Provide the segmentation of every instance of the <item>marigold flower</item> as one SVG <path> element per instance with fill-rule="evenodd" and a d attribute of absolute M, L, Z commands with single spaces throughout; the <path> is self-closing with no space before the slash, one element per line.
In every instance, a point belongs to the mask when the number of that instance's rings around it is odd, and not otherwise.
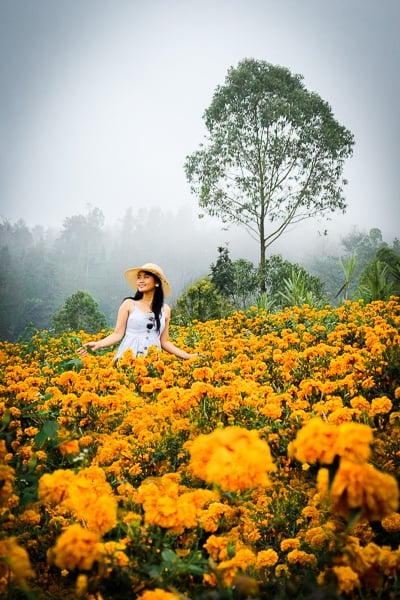
<path fill-rule="evenodd" d="M 177 594 L 170 592 L 164 590 L 160 588 L 157 588 L 153 590 L 148 590 L 144 592 L 139 596 L 138 595 L 138 600 L 181 600 L 181 596 Z"/>
<path fill-rule="evenodd" d="M 288 565 L 278 564 L 275 569 L 275 576 L 279 578 L 288 577 L 290 576 L 290 571 Z"/>
<path fill-rule="evenodd" d="M 180 479 L 179 474 L 169 474 L 157 479 L 153 479 L 143 482 L 137 491 L 135 501 L 142 503 L 145 514 L 145 523 L 155 525 L 173 530 L 178 533 L 182 532 L 186 528 L 192 528 L 198 525 L 200 510 L 204 505 L 211 501 L 216 499 L 217 495 L 208 490 L 203 490 L 189 491 L 178 483 Z"/>
<path fill-rule="evenodd" d="M 394 532 L 400 532 L 400 514 L 396 512 L 394 512 L 382 518 L 381 524 L 385 531 L 393 533 Z"/>
<path fill-rule="evenodd" d="M 342 423 L 338 428 L 338 434 L 335 447 L 336 454 L 342 458 L 358 463 L 363 463 L 367 461 L 371 454 L 371 445 L 373 441 L 373 433 L 371 428 L 365 424 L 349 422 L 350 423 Z"/>
<path fill-rule="evenodd" d="M 27 524 L 31 526 L 34 526 L 39 524 L 41 520 L 41 515 L 34 510 L 32 509 L 26 509 L 19 517 L 20 521 Z"/>
<path fill-rule="evenodd" d="M 76 594 L 78 598 L 81 597 L 85 596 L 86 593 L 88 588 L 88 578 L 86 574 L 79 574 L 76 581 L 75 588 Z"/>
<path fill-rule="evenodd" d="M 313 418 L 298 433 L 295 440 L 289 444 L 288 450 L 289 456 L 293 457 L 302 462 L 325 465 L 332 464 L 335 457 L 340 457 L 360 463 L 367 461 L 371 453 L 371 444 L 373 440 L 372 430 L 369 426 L 358 423 L 347 422 L 336 425 L 326 422 L 319 418 Z"/>
<path fill-rule="evenodd" d="M 333 480 L 329 495 L 331 510 L 345 518 L 349 517 L 351 511 L 358 510 L 368 521 L 378 521 L 397 510 L 399 501 L 399 491 L 396 479 L 391 475 L 380 472 L 370 464 L 357 464 L 346 460 L 342 460 Z M 318 475 L 318 485 L 322 494 L 326 495 L 328 491 L 328 475 L 326 469 L 321 469 Z"/>
<path fill-rule="evenodd" d="M 280 546 L 280 548 L 282 552 L 286 552 L 290 550 L 297 549 L 300 547 L 300 540 L 297 538 L 289 538 L 281 541 Z"/>
<path fill-rule="evenodd" d="M 31 566 L 29 556 L 26 550 L 20 546 L 19 546 L 15 537 L 0 539 L 0 580 L 4 577 L 16 582 L 19 585 L 23 585 L 27 578 L 33 577 L 35 574 Z"/>
<path fill-rule="evenodd" d="M 129 566 L 129 558 L 125 552 L 126 548 L 125 544 L 121 542 L 109 541 L 110 542 L 99 543 L 98 546 L 99 555 L 101 556 L 103 561 L 108 564 L 122 568 Z"/>
<path fill-rule="evenodd" d="M 66 495 L 70 486 L 75 479 L 75 475 L 72 471 L 59 469 L 49 474 L 50 473 L 43 474 L 39 481 L 38 492 L 39 499 L 46 503 L 51 503 L 58 504 L 62 502 Z"/>
<path fill-rule="evenodd" d="M 97 534 L 84 528 L 80 525 L 76 523 L 69 526 L 58 538 L 55 545 L 49 552 L 49 560 L 61 569 L 66 569 L 71 571 L 77 568 L 81 570 L 90 570 L 95 562 L 99 557 L 98 538 Z"/>
<path fill-rule="evenodd" d="M 275 566 L 279 559 L 277 552 L 271 548 L 257 552 L 255 567 L 258 569 Z"/>
<path fill-rule="evenodd" d="M 194 474 L 208 483 L 220 485 L 223 490 L 235 492 L 239 492 L 259 486 L 268 486 L 270 482 L 266 472 L 275 470 L 268 444 L 259 438 L 257 431 L 250 431 L 233 425 L 222 430 L 218 429 L 211 433 L 201 435 L 193 441 L 186 444 L 191 456 L 190 467 Z"/>
<path fill-rule="evenodd" d="M 385 396 L 373 398 L 371 402 L 371 406 L 369 412 L 369 416 L 372 418 L 379 414 L 386 414 L 390 412 L 393 406 L 392 400 Z"/>
<path fill-rule="evenodd" d="M 319 585 L 324 585 L 326 581 L 328 574 L 329 576 L 332 572 L 335 576 L 338 594 L 349 594 L 355 589 L 360 587 L 361 583 L 358 574 L 349 566 L 341 566 L 339 565 L 325 571 L 320 574 L 317 579 Z M 330 575 L 329 579 L 331 579 Z"/>
<path fill-rule="evenodd" d="M 298 549 L 294 549 L 287 554 L 287 562 L 291 564 L 299 564 L 305 566 L 316 567 L 317 561 L 315 555 L 306 552 Z"/>
<path fill-rule="evenodd" d="M 62 456 L 71 455 L 71 456 L 75 456 L 79 455 L 80 451 L 79 441 L 75 440 L 69 440 L 60 444 L 59 449 Z"/>
<path fill-rule="evenodd" d="M 301 462 L 305 462 L 311 464 L 331 464 L 336 456 L 336 443 L 338 435 L 338 428 L 331 424 L 319 418 L 313 418 L 298 432 L 295 440 L 288 445 L 288 453 L 290 457 L 295 458 Z"/>

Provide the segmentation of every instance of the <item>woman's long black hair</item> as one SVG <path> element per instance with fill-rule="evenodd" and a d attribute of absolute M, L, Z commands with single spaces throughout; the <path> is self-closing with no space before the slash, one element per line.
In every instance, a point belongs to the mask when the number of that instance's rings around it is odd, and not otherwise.
<path fill-rule="evenodd" d="M 152 302 L 151 309 L 155 316 L 156 326 L 157 331 L 160 331 L 160 318 L 161 312 L 164 302 L 164 294 L 161 281 L 158 276 L 153 273 L 146 271 L 143 272 L 154 277 L 156 285 Z M 135 300 L 139 300 L 143 298 L 143 293 L 139 291 L 136 291 L 135 296 L 131 297 L 124 298 L 124 300 L 128 298 Z"/>

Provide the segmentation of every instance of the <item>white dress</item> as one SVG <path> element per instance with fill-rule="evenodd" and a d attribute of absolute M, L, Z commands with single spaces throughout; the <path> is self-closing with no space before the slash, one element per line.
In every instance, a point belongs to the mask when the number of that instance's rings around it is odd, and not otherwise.
<path fill-rule="evenodd" d="M 131 349 L 134 356 L 147 354 L 148 350 L 151 346 L 155 346 L 161 348 L 160 336 L 165 326 L 165 317 L 164 310 L 161 311 L 160 318 L 160 331 L 157 330 L 156 325 L 155 316 L 153 312 L 145 312 L 138 308 L 135 301 L 134 306 L 128 317 L 125 335 L 121 342 L 115 355 L 114 360 L 120 358 L 127 349 Z"/>

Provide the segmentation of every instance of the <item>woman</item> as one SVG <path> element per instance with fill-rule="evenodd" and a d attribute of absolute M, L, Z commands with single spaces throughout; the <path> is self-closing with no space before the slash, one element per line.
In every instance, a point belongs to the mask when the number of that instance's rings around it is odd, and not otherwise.
<path fill-rule="evenodd" d="M 109 335 L 98 341 L 90 341 L 76 351 L 82 356 L 88 355 L 87 347 L 94 351 L 114 345 L 122 341 L 113 360 L 120 358 L 127 349 L 131 349 L 135 356 L 147 354 L 149 348 L 155 346 L 183 359 L 189 359 L 198 353 L 188 353 L 175 346 L 169 339 L 169 328 L 171 313 L 171 309 L 164 301 L 164 296 L 171 294 L 171 287 L 162 270 L 157 264 L 147 263 L 142 266 L 127 270 L 124 275 L 128 282 L 136 291 L 134 297 L 125 298 L 120 306 L 114 331 Z"/>

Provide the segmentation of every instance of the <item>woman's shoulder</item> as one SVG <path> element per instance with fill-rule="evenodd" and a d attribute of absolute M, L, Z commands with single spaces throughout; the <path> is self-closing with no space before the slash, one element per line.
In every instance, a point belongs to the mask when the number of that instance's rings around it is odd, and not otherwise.
<path fill-rule="evenodd" d="M 131 297 L 127 297 L 123 299 L 121 303 L 121 307 L 126 307 L 124 308 L 132 309 L 135 303 L 135 300 Z"/>
<path fill-rule="evenodd" d="M 163 310 L 166 316 L 170 316 L 171 312 L 171 309 L 169 305 L 165 303 L 164 302 L 162 309 L 163 307 Z"/>

